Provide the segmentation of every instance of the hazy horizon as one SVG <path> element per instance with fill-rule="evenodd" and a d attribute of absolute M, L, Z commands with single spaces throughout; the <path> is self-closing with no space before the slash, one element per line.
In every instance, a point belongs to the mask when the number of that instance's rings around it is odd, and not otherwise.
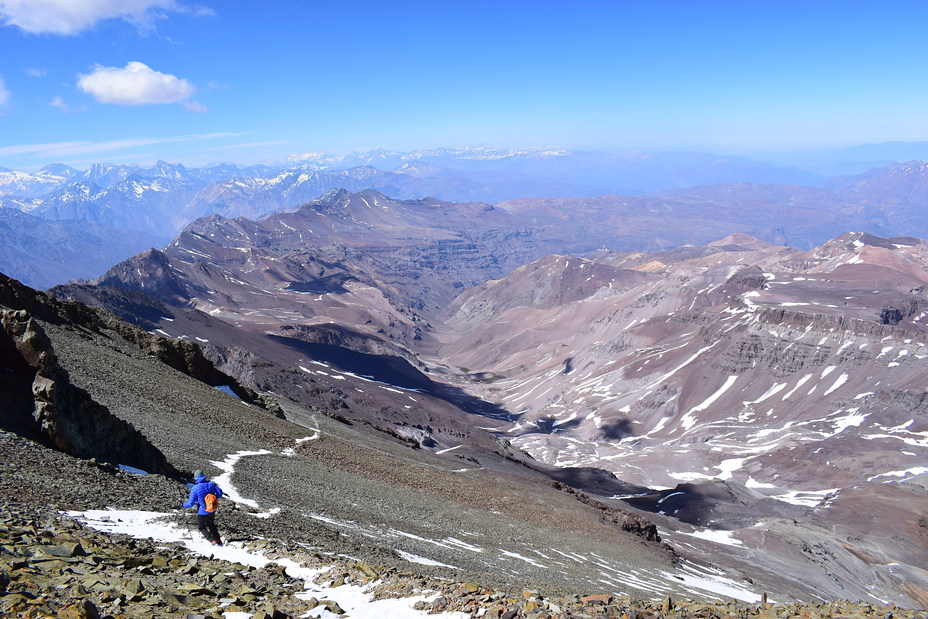
<path fill-rule="evenodd" d="M 813 150 L 739 154 L 690 150 L 649 150 L 643 149 L 621 150 L 565 149 L 553 146 L 516 148 L 477 146 L 452 146 L 404 151 L 380 147 L 371 149 L 340 152 L 288 153 L 283 159 L 256 161 L 228 160 L 192 161 L 165 159 L 160 157 L 146 158 L 137 156 L 89 158 L 77 161 L 57 160 L 25 166 L 0 166 L 0 168 L 28 174 L 37 172 L 47 166 L 63 164 L 81 171 L 89 170 L 91 166 L 101 164 L 147 168 L 161 161 L 174 165 L 179 164 L 189 168 L 204 168 L 214 166 L 230 165 L 245 168 L 252 166 L 268 166 L 272 168 L 297 168 L 313 159 L 310 155 L 347 159 L 346 165 L 326 165 L 323 169 L 344 169 L 368 164 L 384 171 L 392 171 L 392 167 L 373 164 L 352 163 L 351 157 L 361 158 L 380 151 L 394 155 L 403 156 L 415 154 L 424 156 L 426 162 L 429 154 L 441 151 L 487 151 L 538 152 L 545 150 L 556 150 L 582 154 L 610 156 L 640 153 L 649 155 L 666 154 L 696 154 L 729 158 L 742 158 L 781 167 L 815 172 L 823 177 L 857 173 L 892 162 L 928 161 L 928 141 L 912 142 L 890 142 L 854 145 L 842 148 Z"/>

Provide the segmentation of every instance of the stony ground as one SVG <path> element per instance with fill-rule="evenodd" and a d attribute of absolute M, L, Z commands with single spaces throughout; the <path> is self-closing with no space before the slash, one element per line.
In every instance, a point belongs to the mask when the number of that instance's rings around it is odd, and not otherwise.
<path fill-rule="evenodd" d="M 250 613 L 256 619 L 296 617 L 321 606 L 337 616 L 346 613 L 334 600 L 312 598 L 305 600 L 294 597 L 303 583 L 273 564 L 260 569 L 210 558 L 190 558 L 179 549 L 120 535 L 107 535 L 85 527 L 65 515 L 12 505 L 0 520 L 0 580 L 5 592 L 0 598 L 0 613 L 23 618 L 61 617 L 74 619 L 160 617 L 207 618 L 234 611 Z M 527 590 L 517 596 L 472 583 L 450 582 L 364 563 L 339 560 L 269 539 L 249 545 L 269 556 L 280 555 L 323 570 L 317 581 L 333 586 L 366 584 L 376 597 L 410 597 L 427 592 L 435 596 L 432 602 L 419 602 L 417 608 L 428 612 L 459 611 L 478 617 L 513 619 L 517 617 L 556 618 L 713 618 L 717 619 L 801 617 L 814 618 L 898 618 L 925 619 L 928 613 L 889 606 L 843 603 L 805 605 L 695 603 L 669 598 L 658 603 L 604 594 L 547 597 L 544 592 Z"/>
<path fill-rule="evenodd" d="M 73 459 L 6 432 L 0 432 L 0 498 L 4 506 L 0 523 L 0 615 L 29 618 L 221 617 L 221 613 L 235 610 L 250 613 L 257 619 L 297 617 L 321 605 L 336 615 L 345 613 L 333 600 L 295 598 L 303 583 L 273 564 L 259 569 L 208 558 L 192 557 L 181 546 L 97 532 L 66 516 L 63 511 L 98 508 L 103 504 L 159 511 L 177 492 L 174 482 L 155 476 L 132 475 L 107 464 Z M 567 595 L 546 590 L 504 591 L 473 582 L 458 582 L 332 555 L 281 540 L 252 538 L 243 543 L 269 557 L 286 557 L 321 571 L 319 580 L 330 585 L 366 585 L 380 597 L 407 597 L 428 592 L 430 601 L 419 603 L 419 608 L 428 612 L 461 611 L 473 617 L 554 619 L 559 618 L 738 618 L 753 617 L 862 618 L 866 617 L 928 619 L 928 612 L 885 606 L 836 602 L 806 605 L 689 602 L 672 598 L 650 601 L 595 592 Z M 238 534 L 235 517 L 227 519 L 229 537 Z"/>

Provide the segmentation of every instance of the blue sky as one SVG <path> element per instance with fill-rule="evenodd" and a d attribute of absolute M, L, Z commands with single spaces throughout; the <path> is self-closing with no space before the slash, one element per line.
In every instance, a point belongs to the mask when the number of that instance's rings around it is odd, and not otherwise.
<path fill-rule="evenodd" d="M 218 161 L 249 163 L 283 160 L 296 153 L 476 146 L 513 147 L 550 146 L 607 150 L 691 150 L 735 154 L 928 139 L 928 1 L 614 0 L 610 2 L 484 1 L 379 2 L 191 0 L 0 0 L 0 166 L 29 171 L 55 161 L 85 167 L 92 162 L 149 163 L 158 159 L 195 165 Z"/>

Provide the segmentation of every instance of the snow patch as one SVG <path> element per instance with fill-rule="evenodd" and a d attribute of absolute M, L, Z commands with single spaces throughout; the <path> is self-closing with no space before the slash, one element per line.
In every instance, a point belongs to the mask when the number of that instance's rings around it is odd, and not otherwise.
<path fill-rule="evenodd" d="M 893 471 L 881 474 L 868 478 L 867 481 L 871 481 L 883 477 L 900 477 L 900 480 L 887 480 L 882 483 L 887 483 L 904 482 L 914 478 L 928 473 L 928 467 L 913 467 L 908 469 L 897 471 Z"/>
<path fill-rule="evenodd" d="M 314 580 L 327 570 L 319 568 L 307 568 L 290 559 L 280 558 L 272 560 L 238 542 L 228 543 L 222 546 L 214 546 L 198 535 L 165 520 L 171 514 L 146 511 L 90 510 L 85 512 L 68 512 L 69 516 L 96 530 L 114 534 L 124 534 L 139 538 L 148 538 L 162 542 L 178 542 L 197 554 L 257 568 L 272 564 L 283 566 L 287 575 L 304 581 L 305 590 L 295 596 L 301 599 L 317 598 L 334 600 L 343 608 L 348 616 L 361 617 L 377 617 L 381 619 L 406 619 L 438 617 L 442 619 L 468 619 L 470 614 L 458 612 L 432 614 L 412 608 L 417 602 L 433 600 L 434 596 L 421 596 L 373 601 L 373 594 L 366 586 L 344 585 L 336 587 L 315 584 Z M 334 616 L 322 607 L 317 607 L 303 617 L 319 617 Z"/>
<path fill-rule="evenodd" d="M 745 546 L 742 541 L 734 537 L 734 531 L 707 529 L 703 529 L 690 532 L 679 531 L 678 533 L 724 545 L 733 546 Z"/>
<path fill-rule="evenodd" d="M 800 490 L 792 491 L 779 495 L 772 495 L 771 498 L 784 502 L 796 505 L 808 507 L 815 507 L 831 495 L 833 495 L 840 490 L 837 488 L 814 491 L 806 491 Z"/>
<path fill-rule="evenodd" d="M 452 569 L 459 570 L 460 568 L 411 553 L 396 549 L 394 551 L 403 559 L 409 562 L 432 566 L 444 567 Z"/>
<path fill-rule="evenodd" d="M 738 375 L 728 376 L 725 382 L 715 393 L 711 395 L 698 405 L 694 407 L 683 416 L 680 421 L 681 425 L 688 431 L 695 425 L 696 421 L 694 413 L 701 412 L 710 406 L 724 394 L 734 383 L 737 379 Z"/>
<path fill-rule="evenodd" d="M 246 505 L 255 509 L 259 509 L 257 502 L 253 500 L 242 497 L 232 483 L 231 479 L 234 468 L 237 463 L 241 458 L 252 456 L 268 455 L 273 453 L 267 450 L 260 450 L 256 451 L 241 451 L 228 455 L 224 461 L 211 461 L 211 463 L 225 473 L 215 478 L 214 481 L 222 488 L 224 498 L 228 498 L 232 501 Z"/>
<path fill-rule="evenodd" d="M 526 562 L 536 567 L 547 569 L 547 566 L 539 563 L 530 558 L 524 556 L 517 553 L 501 549 L 500 552 L 505 556 L 512 558 L 518 559 Z"/>
<path fill-rule="evenodd" d="M 842 386 L 848 379 L 849 375 L 846 373 L 842 373 L 835 382 L 829 389 L 825 391 L 824 395 L 826 396 Z"/>

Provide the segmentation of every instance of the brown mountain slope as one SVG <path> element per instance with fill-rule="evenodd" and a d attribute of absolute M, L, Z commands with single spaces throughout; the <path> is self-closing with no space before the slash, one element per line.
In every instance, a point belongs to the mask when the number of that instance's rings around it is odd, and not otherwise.
<path fill-rule="evenodd" d="M 632 483 L 668 490 L 628 502 L 666 516 L 678 542 L 695 540 L 709 552 L 719 552 L 706 538 L 728 542 L 724 552 L 749 562 L 760 547 L 770 554 L 766 566 L 815 564 L 803 576 L 824 586 L 831 570 L 845 586 L 887 591 L 910 585 L 928 586 L 920 567 L 928 557 L 920 520 L 928 505 L 926 358 L 928 351 L 927 245 L 921 241 L 852 234 L 806 253 L 758 244 L 756 251 L 730 245 L 656 255 L 634 254 L 597 257 L 597 261 L 645 272 L 626 289 L 603 283 L 583 296 L 528 298 L 521 291 L 555 291 L 578 258 L 545 259 L 462 295 L 451 308 L 442 361 L 478 374 L 470 389 L 514 415 L 506 436 L 541 461 L 560 465 L 601 467 Z M 797 559 L 794 545 L 800 538 L 830 558 Z"/>

